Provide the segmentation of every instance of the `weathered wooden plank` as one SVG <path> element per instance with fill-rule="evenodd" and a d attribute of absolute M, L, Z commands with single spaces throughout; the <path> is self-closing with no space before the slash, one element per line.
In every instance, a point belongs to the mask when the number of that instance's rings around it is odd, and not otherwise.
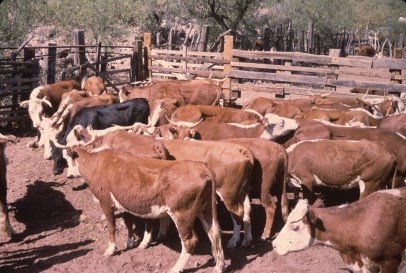
<path fill-rule="evenodd" d="M 35 82 L 35 83 L 40 81 L 41 79 L 37 77 L 32 78 L 16 79 L 6 79 L 0 80 L 0 84 L 13 84 L 26 83 Z"/>
<path fill-rule="evenodd" d="M 365 68 L 372 68 L 372 59 L 367 59 L 349 58 L 333 57 L 332 60 L 332 64 L 334 65 L 343 66 L 347 66 Z"/>
<path fill-rule="evenodd" d="M 153 55 L 150 57 L 154 60 L 163 60 L 167 61 L 174 60 L 190 62 L 196 62 L 221 64 L 228 64 L 231 62 L 230 61 L 222 59 L 208 58 L 202 57 L 176 56 L 157 55 Z"/>
<path fill-rule="evenodd" d="M 327 81 L 327 76 L 318 76 L 296 75 L 290 75 L 271 73 L 256 72 L 248 71 L 244 71 L 234 70 L 230 72 L 229 76 L 233 78 L 247 79 L 260 80 L 274 81 L 279 82 L 298 83 L 310 85 L 325 85 Z"/>
<path fill-rule="evenodd" d="M 387 78 L 375 77 L 360 76 L 360 75 L 344 73 L 345 74 L 339 74 L 337 79 L 339 80 L 343 80 L 362 81 L 379 82 L 386 83 L 390 83 L 391 81 L 390 77 Z"/>
<path fill-rule="evenodd" d="M 339 69 L 335 71 L 335 74 L 339 75 L 343 75 L 348 74 L 366 77 L 370 77 L 385 78 L 390 79 L 392 75 L 393 74 L 386 69 L 366 69 L 354 67 L 350 67 L 342 66 L 343 67 L 339 67 Z"/>
<path fill-rule="evenodd" d="M 375 58 L 373 61 L 373 68 L 388 69 L 392 69 L 401 70 L 406 69 L 406 59 L 401 59 L 381 58 Z"/>
<path fill-rule="evenodd" d="M 233 49 L 233 57 L 236 57 L 252 59 L 260 59 L 264 58 L 273 59 L 277 59 L 290 60 L 298 62 L 303 62 L 319 64 L 324 65 L 331 65 L 331 57 L 323 55 L 316 55 L 304 53 L 296 52 L 283 52 L 267 51 L 269 52 L 263 51 L 248 51 Z"/>
<path fill-rule="evenodd" d="M 406 85 L 398 84 L 384 83 L 380 83 L 363 81 L 343 80 L 338 80 L 330 79 L 327 81 L 327 85 L 338 86 L 353 87 L 370 89 L 379 90 L 384 90 L 392 92 L 406 92 Z"/>
<path fill-rule="evenodd" d="M 260 69 L 277 70 L 281 71 L 302 72 L 306 73 L 323 74 L 330 74 L 334 73 L 335 69 L 333 68 L 315 68 L 311 67 L 293 66 L 278 65 L 264 64 L 253 63 L 243 62 L 231 62 L 231 66 L 237 68 L 253 68 Z"/>
<path fill-rule="evenodd" d="M 8 92 L 12 92 L 21 91 L 20 93 L 31 92 L 32 88 L 32 85 L 9 85 L 4 88 L 5 89 L 0 89 L 0 93 Z"/>
<path fill-rule="evenodd" d="M 223 54 L 224 53 L 208 52 L 190 51 L 188 51 L 187 55 L 190 56 L 212 57 L 215 58 L 222 58 Z M 177 55 L 182 56 L 182 51 L 176 50 L 170 50 L 156 49 L 152 49 L 152 54 L 173 55 Z"/>
<path fill-rule="evenodd" d="M 175 73 L 181 73 L 196 74 L 197 76 L 204 77 L 208 77 L 211 75 L 213 79 L 214 78 L 223 78 L 227 76 L 227 74 L 223 72 L 202 70 L 186 69 L 171 68 L 165 67 L 151 66 L 150 69 L 154 72 Z"/>

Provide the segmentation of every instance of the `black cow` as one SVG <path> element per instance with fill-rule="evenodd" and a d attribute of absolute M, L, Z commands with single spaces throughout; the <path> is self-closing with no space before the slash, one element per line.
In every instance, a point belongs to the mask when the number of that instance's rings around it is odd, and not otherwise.
<path fill-rule="evenodd" d="M 128 126 L 138 122 L 146 124 L 148 123 L 148 117 L 150 113 L 149 105 L 147 100 L 143 98 L 136 98 L 121 103 L 84 108 L 77 113 L 70 122 L 67 127 L 59 144 L 66 145 L 68 135 L 76 125 L 80 125 L 84 127 L 90 126 L 94 129 L 105 129 L 115 125 Z M 53 171 L 54 175 L 61 174 L 66 166 L 67 163 L 62 154 L 62 149 L 55 146 L 55 142 L 52 145 L 52 155 L 54 162 L 54 166 Z"/>

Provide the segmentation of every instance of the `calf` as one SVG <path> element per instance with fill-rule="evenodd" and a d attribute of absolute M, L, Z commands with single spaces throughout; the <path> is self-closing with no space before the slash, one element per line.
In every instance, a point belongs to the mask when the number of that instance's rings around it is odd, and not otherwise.
<path fill-rule="evenodd" d="M 303 250 L 314 245 L 324 245 L 338 250 L 344 261 L 348 263 L 348 261 L 355 262 L 354 267 L 362 268 L 364 272 L 376 272 L 389 273 L 404 272 L 399 266 L 402 261 L 406 261 L 406 189 L 402 188 L 375 192 L 360 200 L 345 206 L 322 208 L 315 208 L 309 207 L 307 200 L 299 200 L 295 208 L 290 214 L 286 224 L 272 244 L 277 254 L 284 255 L 290 252 Z"/>
<path fill-rule="evenodd" d="M 222 272 L 225 267 L 224 256 L 221 241 L 221 235 L 216 213 L 215 182 L 215 175 L 204 163 L 193 161 L 169 161 L 153 159 L 139 159 L 130 154 L 108 150 L 90 153 L 80 147 L 75 147 L 69 153 L 78 166 L 81 176 L 88 182 L 90 190 L 99 201 L 101 207 L 106 217 L 109 234 L 109 243 L 104 255 L 110 256 L 116 252 L 115 233 L 115 219 L 114 212 L 115 208 L 122 209 L 126 212 L 145 218 L 159 218 L 169 215 L 175 223 L 181 240 L 182 250 L 178 260 L 169 272 L 181 272 L 193 251 L 198 239 L 194 230 L 194 222 L 198 217 L 212 242 L 212 253 L 216 263 L 215 272 Z M 120 175 L 117 175 L 117 170 L 120 170 Z"/>
<path fill-rule="evenodd" d="M 66 141 L 69 134 L 76 125 L 80 125 L 84 127 L 91 126 L 95 129 L 104 129 L 116 125 L 126 126 L 138 122 L 146 124 L 148 122 L 149 110 L 149 106 L 147 100 L 142 98 L 137 98 L 122 103 L 118 103 L 110 105 L 105 105 L 83 108 L 74 116 L 63 133 L 61 144 L 66 146 Z M 55 175 L 62 173 L 66 165 L 66 161 L 63 157 L 60 145 L 55 138 L 52 140 L 54 147 L 52 153 L 54 161 L 54 169 L 53 171 Z"/>
<path fill-rule="evenodd" d="M 244 239 L 242 243 L 245 246 L 250 244 L 252 240 L 250 218 L 250 206 L 248 194 L 249 190 L 249 181 L 251 176 L 254 159 L 252 152 L 246 147 L 238 144 L 230 143 L 226 144 L 212 141 L 191 141 L 169 140 L 163 140 L 162 142 L 169 152 L 172 159 L 179 160 L 197 160 L 206 163 L 213 170 L 216 175 L 216 189 L 226 208 L 231 214 L 234 225 L 233 235 L 227 244 L 228 247 L 235 247 L 240 240 L 240 224 L 244 223 Z"/>
<path fill-rule="evenodd" d="M 0 134 L 0 233 L 5 234 L 10 238 L 15 233 L 10 224 L 9 220 L 7 204 L 7 179 L 6 177 L 7 173 L 7 169 L 8 159 L 5 152 L 7 142 L 15 142 L 16 138 L 13 136 L 5 136 Z"/>
<path fill-rule="evenodd" d="M 265 210 L 265 226 L 261 238 L 265 240 L 270 238 L 276 211 L 277 208 L 281 209 L 284 220 L 286 220 L 288 213 L 287 198 L 285 185 L 286 185 L 285 181 L 287 177 L 288 159 L 286 150 L 280 145 L 274 142 L 265 139 L 247 138 L 222 139 L 220 142 L 240 144 L 250 149 L 254 157 L 254 163 L 251 178 L 249 183 L 250 185 L 249 195 L 250 199 L 255 199 L 259 198 L 261 203 Z"/>
<path fill-rule="evenodd" d="M 339 188 L 347 188 L 359 185 L 361 199 L 374 191 L 387 187 L 391 187 L 396 171 L 396 160 L 394 156 L 385 149 L 384 145 L 378 142 L 365 140 L 356 141 L 342 140 L 315 140 L 313 141 L 303 141 L 293 145 L 287 149 L 289 161 L 288 166 L 288 170 L 290 177 L 290 182 L 297 187 L 302 188 L 304 197 L 308 198 L 312 204 L 315 200 L 312 192 L 314 185 L 321 185 Z"/>
<path fill-rule="evenodd" d="M 170 139 L 188 139 L 192 138 L 202 140 L 215 140 L 235 138 L 257 138 L 274 139 L 282 136 L 297 128 L 297 122 L 292 119 L 283 118 L 269 112 L 261 121 L 261 123 L 246 125 L 234 123 L 202 122 L 200 121 L 193 124 L 180 123 L 172 123 L 168 125 L 164 125 L 157 128 L 156 134 L 159 136 Z"/>
<path fill-rule="evenodd" d="M 53 115 L 57 110 L 62 99 L 62 94 L 70 91 L 74 89 L 80 89 L 80 85 L 77 81 L 73 80 L 68 80 L 66 81 L 61 81 L 51 84 L 40 86 L 36 88 L 31 92 L 30 97 L 28 101 L 24 101 L 20 103 L 20 107 L 28 107 L 28 112 L 31 119 L 35 128 L 39 126 L 43 117 L 45 116 L 49 117 Z"/>
<path fill-rule="evenodd" d="M 235 123 L 248 124 L 258 123 L 263 117 L 259 114 L 254 112 L 253 110 L 247 111 L 239 109 L 227 107 L 212 106 L 194 105 L 184 105 L 186 106 L 181 106 L 174 111 L 171 116 L 171 123 L 176 123 L 180 124 L 183 122 L 190 122 L 194 123 L 202 119 L 208 122 Z"/>

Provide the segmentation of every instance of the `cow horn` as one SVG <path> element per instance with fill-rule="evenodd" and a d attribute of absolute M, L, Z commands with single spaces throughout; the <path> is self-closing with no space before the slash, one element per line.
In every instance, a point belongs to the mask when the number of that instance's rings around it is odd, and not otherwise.
<path fill-rule="evenodd" d="M 366 97 L 369 92 L 369 89 L 367 89 L 367 90 L 364 95 L 363 95 L 361 99 L 364 100 L 365 100 Z"/>
<path fill-rule="evenodd" d="M 198 121 L 196 123 L 188 122 L 177 122 L 173 121 L 169 118 L 168 117 L 167 115 L 166 118 L 171 125 L 181 127 L 195 128 L 196 127 L 202 122 L 204 118 L 202 118 Z"/>
<path fill-rule="evenodd" d="M 12 135 L 4 135 L 0 133 L 0 139 L 3 139 L 11 142 L 14 143 L 16 142 L 18 138 L 16 136 Z"/>
<path fill-rule="evenodd" d="M 307 93 L 312 96 L 315 95 L 315 94 L 307 89 L 306 92 Z"/>
<path fill-rule="evenodd" d="M 331 92 L 326 94 L 322 94 L 321 97 L 323 98 L 331 95 L 336 91 L 334 90 Z"/>
<path fill-rule="evenodd" d="M 26 101 L 22 101 L 19 106 L 23 108 L 27 108 L 29 104 L 29 100 L 24 100 Z"/>
<path fill-rule="evenodd" d="M 44 97 L 41 101 L 41 102 L 47 104 L 51 109 L 52 107 L 52 105 L 50 101 L 45 98 Z"/>

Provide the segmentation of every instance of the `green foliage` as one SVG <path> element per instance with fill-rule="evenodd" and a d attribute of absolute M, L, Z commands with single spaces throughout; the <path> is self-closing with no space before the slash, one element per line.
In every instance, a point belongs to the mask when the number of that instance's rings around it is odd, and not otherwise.
<path fill-rule="evenodd" d="M 221 33 L 231 28 L 233 35 L 238 33 L 248 36 L 254 36 L 261 32 L 267 27 L 271 27 L 288 22 L 292 22 L 295 29 L 307 29 L 308 22 L 313 22 L 316 30 L 327 36 L 338 31 L 347 30 L 353 33 L 367 29 L 378 29 L 378 27 L 390 27 L 394 34 L 405 30 L 405 25 L 398 22 L 398 18 L 406 13 L 406 2 L 397 0 L 266 0 L 196 0 L 192 1 L 176 0 L 157 0 L 152 3 L 148 0 L 5 0 L 0 3 L 0 45 L 16 46 L 25 40 L 27 35 L 37 26 L 43 25 L 55 27 L 57 31 L 64 31 L 69 34 L 73 29 L 86 29 L 86 39 L 90 42 L 100 41 L 107 42 L 126 34 L 129 26 L 137 26 L 142 31 L 149 31 L 154 33 L 160 29 L 163 23 L 168 27 L 176 26 L 183 20 L 200 26 L 206 24 L 211 25 L 212 41 Z"/>

